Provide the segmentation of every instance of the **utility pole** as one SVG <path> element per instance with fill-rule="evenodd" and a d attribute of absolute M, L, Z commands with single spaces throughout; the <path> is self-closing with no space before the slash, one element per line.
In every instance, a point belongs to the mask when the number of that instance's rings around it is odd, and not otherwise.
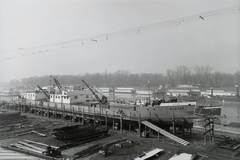
<path fill-rule="evenodd" d="M 49 94 L 53 94 L 52 93 L 51 90 L 52 92 L 51 85 L 51 78 L 50 76 L 50 80 L 49 89 Z"/>
<path fill-rule="evenodd" d="M 113 101 L 115 104 L 115 90 L 113 86 Z"/>
<path fill-rule="evenodd" d="M 150 100 L 151 102 L 150 97 L 150 82 L 148 80 L 148 86 L 149 98 L 149 105 L 151 103 Z"/>

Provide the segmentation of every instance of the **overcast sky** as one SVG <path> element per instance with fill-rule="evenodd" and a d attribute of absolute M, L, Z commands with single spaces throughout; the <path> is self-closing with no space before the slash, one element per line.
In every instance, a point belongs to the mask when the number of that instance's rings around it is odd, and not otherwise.
<path fill-rule="evenodd" d="M 174 69 L 181 65 L 185 65 L 189 67 L 193 67 L 197 65 L 209 65 L 216 71 L 230 73 L 234 73 L 240 69 L 240 10 L 230 13 L 214 17 L 195 20 L 189 23 L 185 22 L 184 19 L 178 24 L 171 25 L 164 28 L 154 28 L 147 30 L 141 30 L 141 26 L 145 26 L 171 20 L 216 10 L 233 6 L 240 5 L 240 0 L 0 0 L 0 82 L 5 82 L 14 79 L 26 78 L 32 76 L 54 75 L 61 74 L 75 75 L 89 73 L 104 73 L 105 69 L 109 72 L 114 72 L 118 70 L 126 70 L 132 73 L 161 73 L 165 74 L 167 69 Z M 130 29 L 135 28 L 133 31 L 124 33 L 116 32 Z M 67 42 L 78 39 L 75 43 Z M 89 39 L 83 39 L 86 37 L 94 37 Z"/>

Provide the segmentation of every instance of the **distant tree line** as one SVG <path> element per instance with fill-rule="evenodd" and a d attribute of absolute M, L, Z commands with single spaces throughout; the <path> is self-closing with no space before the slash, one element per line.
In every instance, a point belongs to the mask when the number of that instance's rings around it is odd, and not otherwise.
<path fill-rule="evenodd" d="M 170 84 L 171 86 L 175 86 L 178 84 L 201 84 L 202 87 L 234 87 L 237 83 L 240 84 L 240 70 L 233 74 L 218 72 L 219 71 L 213 72 L 213 68 L 209 66 L 196 66 L 192 68 L 185 66 L 180 66 L 175 69 L 167 69 L 166 74 L 158 73 L 146 73 L 132 74 L 125 70 L 119 70 L 113 73 L 97 73 L 91 74 L 87 73 L 83 75 L 54 75 L 60 83 L 64 85 L 67 84 L 79 84 L 84 85 L 81 80 L 85 80 L 89 84 L 99 87 L 140 87 L 147 86 L 149 81 L 151 86 L 156 86 Z M 54 83 L 50 76 L 49 76 L 23 78 L 21 81 L 17 80 L 11 80 L 9 85 L 13 85 L 38 86 L 36 85 L 45 86 Z"/>

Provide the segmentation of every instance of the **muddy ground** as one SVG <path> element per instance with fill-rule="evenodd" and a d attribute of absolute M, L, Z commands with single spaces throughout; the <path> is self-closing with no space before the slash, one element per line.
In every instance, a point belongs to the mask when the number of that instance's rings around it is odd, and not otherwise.
<path fill-rule="evenodd" d="M 160 140 L 158 140 L 157 135 L 150 134 L 150 138 L 145 138 L 139 137 L 138 133 L 133 131 L 129 132 L 124 130 L 122 134 L 117 130 L 110 130 L 108 136 L 100 139 L 67 149 L 61 151 L 64 159 L 73 159 L 75 153 L 79 152 L 91 146 L 98 145 L 100 148 L 94 152 L 87 156 L 76 159 L 101 160 L 101 159 L 108 160 L 123 160 L 132 159 L 140 155 L 144 152 L 148 151 L 154 148 L 159 148 L 164 149 L 163 153 L 152 159 L 157 159 L 166 160 L 173 156 L 176 153 L 182 152 L 197 153 L 203 155 L 209 159 L 221 160 L 240 159 L 240 148 L 234 151 L 226 149 L 217 148 L 217 144 L 225 140 L 223 134 L 224 133 L 216 133 L 215 143 L 208 143 L 207 146 L 204 142 L 204 139 L 201 133 L 201 130 L 194 130 L 191 138 L 187 135 L 183 138 L 191 143 L 186 147 L 160 135 Z M 21 113 L 25 118 L 17 122 L 6 124 L 0 126 L 0 145 L 8 146 L 19 141 L 28 140 L 36 141 L 50 145 L 59 146 L 65 145 L 65 143 L 61 141 L 58 145 L 58 140 L 54 139 L 48 132 L 55 127 L 76 124 L 69 121 L 64 121 L 57 119 L 52 119 L 31 114 L 27 113 L 25 114 Z M 110 150 L 112 152 L 107 155 L 100 154 L 99 152 L 105 144 L 110 143 L 117 140 L 123 140 L 121 143 L 121 147 L 112 145 Z M 230 136 L 230 138 L 240 139 L 240 134 L 225 134 L 226 137 Z M 23 134 L 32 131 L 36 131 L 39 133 L 46 134 L 46 137 L 41 137 L 40 135 L 33 133 Z"/>

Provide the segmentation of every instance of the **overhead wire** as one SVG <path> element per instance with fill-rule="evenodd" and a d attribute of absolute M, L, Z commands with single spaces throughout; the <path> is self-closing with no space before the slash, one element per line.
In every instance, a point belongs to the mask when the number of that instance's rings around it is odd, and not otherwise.
<path fill-rule="evenodd" d="M 235 5 L 237 6 L 233 6 L 221 9 L 206 12 L 183 17 L 165 21 L 153 24 L 136 27 L 119 31 L 112 32 L 98 35 L 81 38 L 77 39 L 59 42 L 48 44 L 30 47 L 20 47 L 16 49 L 1 51 L 0 52 L 24 51 L 36 49 L 39 51 L 35 51 L 28 54 L 31 55 L 39 53 L 49 52 L 51 47 L 60 47 L 61 49 L 65 49 L 67 45 L 70 45 L 75 43 L 79 43 L 82 45 L 93 42 L 98 42 L 102 40 L 107 40 L 120 36 L 124 36 L 128 34 L 139 34 L 143 31 L 158 29 L 166 27 L 178 26 L 188 22 L 200 20 L 207 20 L 208 17 L 213 17 L 219 15 L 223 15 L 227 13 L 231 13 L 235 14 L 235 11 L 240 11 L 240 5 Z M 8 57 L 1 60 L 9 60 L 13 58 Z"/>

